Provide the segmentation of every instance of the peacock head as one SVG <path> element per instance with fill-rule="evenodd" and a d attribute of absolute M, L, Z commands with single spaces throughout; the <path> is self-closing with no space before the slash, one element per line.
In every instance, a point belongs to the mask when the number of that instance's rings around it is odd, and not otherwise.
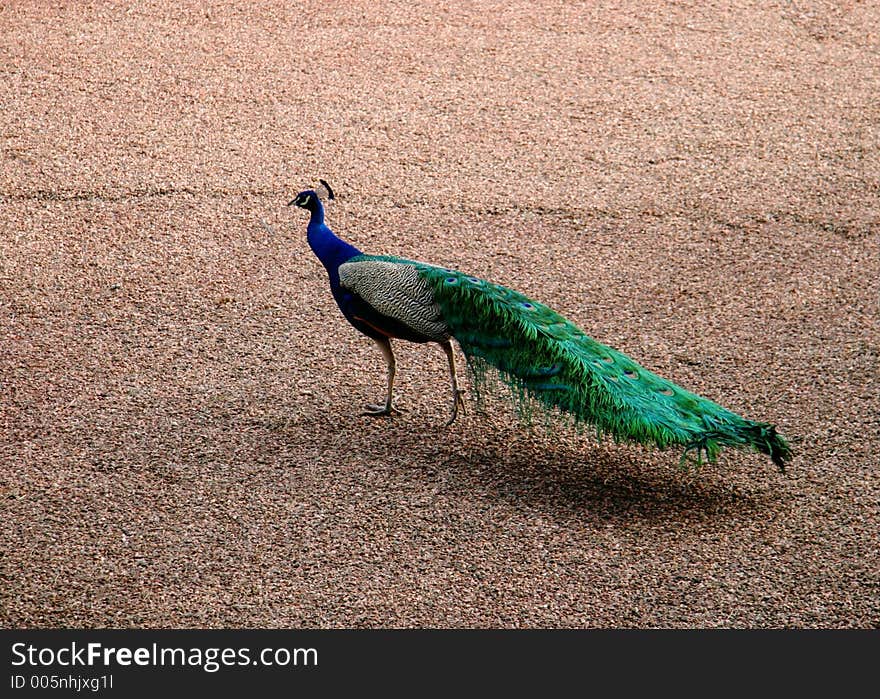
<path fill-rule="evenodd" d="M 332 188 L 324 179 L 319 180 L 321 185 L 320 192 L 312 189 L 300 192 L 295 198 L 288 203 L 288 206 L 293 205 L 310 210 L 314 210 L 322 197 L 332 201 L 335 197 Z"/>
<path fill-rule="evenodd" d="M 296 195 L 294 199 L 289 202 L 288 206 L 293 205 L 302 208 L 310 209 L 314 208 L 315 204 L 318 200 L 318 194 L 313 190 L 305 190 Z"/>

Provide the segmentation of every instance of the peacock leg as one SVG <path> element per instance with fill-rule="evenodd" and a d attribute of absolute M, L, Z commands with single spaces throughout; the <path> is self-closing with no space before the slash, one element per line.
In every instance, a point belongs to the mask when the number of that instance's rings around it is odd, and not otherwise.
<path fill-rule="evenodd" d="M 464 413 L 465 407 L 463 396 L 464 392 L 459 389 L 458 385 L 453 347 L 448 339 L 439 343 L 443 349 L 447 357 L 450 375 L 452 392 L 452 410 L 451 415 L 445 426 L 448 426 L 454 422 L 460 408 Z"/>
<path fill-rule="evenodd" d="M 397 415 L 401 411 L 393 406 L 392 400 L 394 380 L 396 371 L 396 362 L 389 338 L 375 339 L 374 340 L 382 352 L 387 364 L 387 393 L 386 400 L 384 405 L 368 405 L 362 415 L 377 416 Z"/>

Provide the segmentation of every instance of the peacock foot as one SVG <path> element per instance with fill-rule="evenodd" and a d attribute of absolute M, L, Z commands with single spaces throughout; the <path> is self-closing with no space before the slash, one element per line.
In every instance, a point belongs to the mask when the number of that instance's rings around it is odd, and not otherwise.
<path fill-rule="evenodd" d="M 466 413 L 465 407 L 465 403 L 463 398 L 464 394 L 463 390 L 456 389 L 454 392 L 452 410 L 450 418 L 445 424 L 447 427 L 452 425 L 457 417 L 460 409 L 462 413 Z"/>
<path fill-rule="evenodd" d="M 390 404 L 383 404 L 379 405 L 373 404 L 369 404 L 361 414 L 365 416 L 378 417 L 399 415 L 404 411 Z"/>

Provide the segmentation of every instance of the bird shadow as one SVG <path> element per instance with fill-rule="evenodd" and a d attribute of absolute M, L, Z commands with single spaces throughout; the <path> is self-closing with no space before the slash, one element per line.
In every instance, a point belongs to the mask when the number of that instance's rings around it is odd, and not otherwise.
<path fill-rule="evenodd" d="M 498 455 L 487 453 L 476 454 L 465 463 L 446 463 L 458 475 L 452 478 L 461 496 L 475 484 L 490 499 L 499 504 L 512 507 L 525 507 L 560 520 L 591 519 L 608 523 L 626 523 L 635 520 L 659 522 L 672 521 L 696 521 L 729 517 L 760 516 L 761 511 L 773 507 L 774 496 L 767 489 L 749 488 L 721 481 L 722 474 L 707 468 L 698 472 L 680 470 L 674 457 L 671 465 L 661 465 L 660 459 L 642 456 L 625 447 L 598 445 L 575 452 L 563 447 L 552 453 L 552 463 L 527 449 L 515 454 L 507 452 Z M 621 449 L 621 454 L 611 454 L 610 449 Z"/>
<path fill-rule="evenodd" d="M 728 468 L 732 461 L 723 459 L 694 471 L 680 468 L 677 453 L 651 450 L 631 445 L 599 442 L 580 436 L 557 439 L 514 427 L 496 429 L 471 420 L 455 429 L 439 428 L 412 418 L 381 420 L 365 418 L 334 421 L 301 415 L 292 429 L 289 423 L 279 431 L 295 440 L 303 431 L 345 453 L 351 461 L 384 469 L 389 477 L 402 483 L 419 479 L 435 508 L 441 506 L 441 499 L 482 498 L 488 507 L 524 508 L 562 520 L 591 518 L 608 522 L 697 520 L 748 516 L 765 517 L 782 495 L 776 486 L 776 475 L 757 481 Z"/>

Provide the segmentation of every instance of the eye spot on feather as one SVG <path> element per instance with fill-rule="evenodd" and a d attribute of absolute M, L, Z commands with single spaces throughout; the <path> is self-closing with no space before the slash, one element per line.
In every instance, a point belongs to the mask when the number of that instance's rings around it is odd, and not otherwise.
<path fill-rule="evenodd" d="M 667 389 L 660 389 L 659 393 L 666 396 L 673 396 L 674 392 L 670 389 L 666 388 Z"/>
<path fill-rule="evenodd" d="M 455 277 L 447 277 L 445 281 L 446 284 L 450 285 L 454 285 L 458 283 L 458 279 Z"/>
<path fill-rule="evenodd" d="M 611 375 L 607 377 L 607 379 L 615 383 L 617 383 L 619 380 L 617 376 L 616 376 Z"/>
<path fill-rule="evenodd" d="M 629 369 L 624 371 L 624 375 L 629 379 L 633 380 L 637 378 L 637 373 L 634 371 Z"/>
<path fill-rule="evenodd" d="M 521 305 L 524 309 L 530 310 L 534 309 L 534 305 L 532 303 L 526 302 L 521 302 L 520 306 Z"/>
<path fill-rule="evenodd" d="M 602 357 L 602 361 L 606 363 L 610 364 L 614 362 L 613 358 L 608 356 L 604 356 L 606 357 Z"/>
<path fill-rule="evenodd" d="M 470 283 L 478 284 L 482 283 L 482 280 L 478 278 L 474 277 L 468 277 L 468 281 L 472 282 Z"/>

